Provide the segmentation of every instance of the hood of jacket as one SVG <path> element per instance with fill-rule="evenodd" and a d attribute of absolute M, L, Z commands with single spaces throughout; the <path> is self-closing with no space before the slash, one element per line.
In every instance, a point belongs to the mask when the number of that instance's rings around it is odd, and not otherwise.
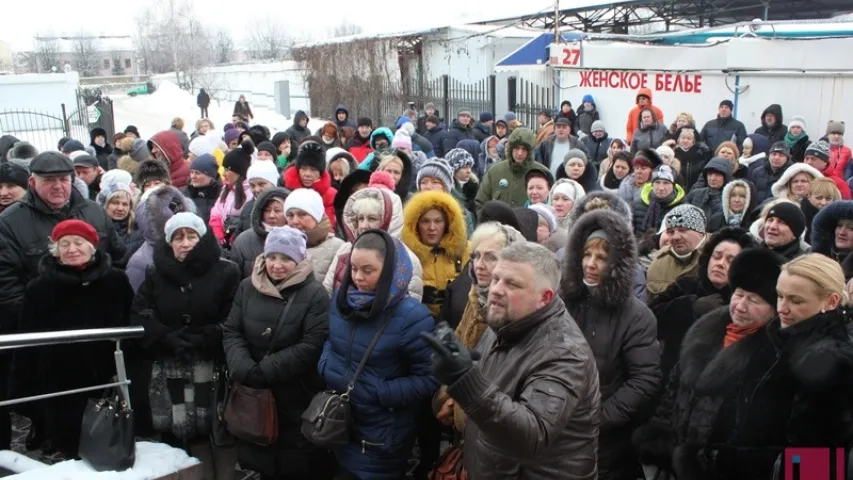
<path fill-rule="evenodd" d="M 758 134 L 748 134 L 747 138 L 751 139 L 753 147 L 752 151 L 752 155 L 756 155 L 760 153 L 766 154 L 769 150 L 770 146 L 768 139 L 764 135 Z"/>
<path fill-rule="evenodd" d="M 167 282 L 173 285 L 183 285 L 188 284 L 204 275 L 220 261 L 221 251 L 218 241 L 210 229 L 192 249 L 183 262 L 179 262 L 175 257 L 171 246 L 164 240 L 158 241 L 154 247 L 153 260 L 158 275 L 162 276 Z"/>
<path fill-rule="evenodd" d="M 530 129 L 523 127 L 518 127 L 511 133 L 506 142 L 505 155 L 505 160 L 509 161 L 511 166 L 519 165 L 513 160 L 512 151 L 518 146 L 524 146 L 528 151 L 528 158 L 520 165 L 525 169 L 535 162 L 535 133 Z"/>
<path fill-rule="evenodd" d="M 703 176 L 705 176 L 706 186 L 707 184 L 707 173 L 712 170 L 721 173 L 725 176 L 725 184 L 731 182 L 732 178 L 732 165 L 730 161 L 721 157 L 715 157 L 708 161 L 708 162 L 703 169 Z"/>
<path fill-rule="evenodd" d="M 422 215 L 432 209 L 440 209 L 445 215 L 447 219 L 447 231 L 441 240 L 437 248 L 442 249 L 449 257 L 464 257 L 462 264 L 467 263 L 467 252 L 468 248 L 467 233 L 464 215 L 458 202 L 451 194 L 437 191 L 418 192 L 411 198 L 406 205 L 403 212 L 403 227 L 401 238 L 404 244 L 420 258 L 428 258 L 434 248 L 421 243 L 418 231 L 418 222 Z"/>
<path fill-rule="evenodd" d="M 333 162 L 341 158 L 345 158 L 348 163 L 350 168 L 350 172 L 354 171 L 358 167 L 358 163 L 353 155 L 349 152 L 339 147 L 328 148 L 326 152 L 326 158 L 327 170 L 331 175 L 331 166 Z"/>
<path fill-rule="evenodd" d="M 649 101 L 649 104 L 653 104 L 653 97 L 651 89 L 647 88 L 640 88 L 637 93 L 635 97 L 635 104 L 639 104 L 639 98 L 640 96 L 644 96 L 648 97 Z"/>
<path fill-rule="evenodd" d="M 344 121 L 350 120 L 349 119 L 349 111 L 345 105 L 343 104 L 338 104 L 335 108 L 333 112 L 332 117 L 335 121 L 336 122 L 338 121 L 337 116 L 338 112 L 343 112 L 345 113 L 347 117 Z"/>
<path fill-rule="evenodd" d="M 570 224 L 574 224 L 578 219 L 586 213 L 599 209 L 604 208 L 614 211 L 626 222 L 630 225 L 632 218 L 632 211 L 628 203 L 616 194 L 606 191 L 594 191 L 588 193 L 575 202 L 571 211 L 568 216 L 570 220 Z"/>
<path fill-rule="evenodd" d="M 653 193 L 654 183 L 648 183 L 643 186 L 640 195 L 643 204 L 650 205 Z M 666 207 L 670 207 L 678 204 L 684 199 L 686 195 L 683 187 L 676 183 L 674 186 L 675 195 L 672 201 Z"/>
<path fill-rule="evenodd" d="M 375 143 L 376 137 L 382 136 L 386 138 L 388 142 L 389 148 L 392 142 L 394 136 L 390 129 L 383 127 L 379 127 L 372 132 L 370 136 L 370 146 L 373 150 L 377 150 Z"/>
<path fill-rule="evenodd" d="M 813 253 L 819 253 L 833 258 L 832 253 L 835 248 L 835 229 L 840 221 L 845 220 L 853 220 L 853 201 L 838 201 L 831 203 L 818 212 L 814 218 L 812 223 L 810 243 Z"/>
<path fill-rule="evenodd" d="M 618 310 L 626 306 L 629 299 L 633 297 L 633 290 L 637 261 L 637 249 L 632 229 L 616 211 L 601 209 L 583 216 L 571 227 L 564 262 L 561 287 L 562 297 L 567 304 L 588 295 L 596 307 L 609 311 Z M 584 246 L 589 235 L 598 230 L 602 230 L 607 234 L 610 251 L 608 256 L 606 273 L 600 278 L 598 286 L 589 289 L 584 283 L 582 262 Z"/>
<path fill-rule="evenodd" d="M 263 226 L 263 212 L 266 207 L 273 199 L 277 198 L 284 202 L 291 191 L 281 187 L 274 187 L 269 190 L 262 192 L 254 202 L 251 214 L 251 225 L 253 230 L 261 239 L 265 239 L 268 233 Z"/>
<path fill-rule="evenodd" d="M 185 196 L 176 188 L 172 186 L 162 186 L 148 191 L 142 197 L 135 211 L 136 223 L 144 239 L 151 245 L 165 237 L 165 223 L 177 212 L 197 212 L 194 202 Z"/>
<path fill-rule="evenodd" d="M 82 270 L 75 267 L 68 267 L 60 264 L 57 258 L 49 254 L 43 256 L 39 262 L 38 267 L 39 276 L 45 279 L 68 285 L 79 285 L 94 281 L 106 275 L 111 270 L 111 261 L 110 256 L 100 250 L 96 249 L 91 262 Z"/>
<path fill-rule="evenodd" d="M 484 155 L 489 158 L 492 158 L 497 161 L 500 161 L 499 155 L 495 157 L 490 157 L 488 150 L 488 145 L 490 141 L 494 139 L 496 142 L 496 147 L 500 140 L 496 135 L 490 135 L 480 143 L 480 153 Z M 495 148 L 496 152 L 497 155 L 497 148 Z"/>
<path fill-rule="evenodd" d="M 298 110 L 294 115 L 292 128 L 296 129 L 300 131 L 308 131 L 308 124 L 304 127 L 300 126 L 299 123 L 302 119 L 310 120 L 307 114 L 302 110 Z"/>
<path fill-rule="evenodd" d="M 761 125 L 766 129 L 770 129 L 765 122 L 765 118 L 766 114 L 770 113 L 775 115 L 777 123 L 771 129 L 776 129 L 784 124 L 782 109 L 781 105 L 777 104 L 771 104 L 762 112 L 761 119 Z"/>
<path fill-rule="evenodd" d="M 174 170 L 175 166 L 183 162 L 183 150 L 178 136 L 169 131 L 162 131 L 152 136 L 148 141 L 148 148 L 151 152 L 153 146 L 157 146 L 164 154 L 170 166 L 170 170 Z"/>
<path fill-rule="evenodd" d="M 340 218 L 348 200 L 353 193 L 354 186 L 361 184 L 368 185 L 370 177 L 372 173 L 370 170 L 356 169 L 343 179 L 340 186 L 337 190 L 333 204 L 336 214 L 336 218 Z"/>
<path fill-rule="evenodd" d="M 795 176 L 801 173 L 808 173 L 814 179 L 825 177 L 822 173 L 813 167 L 805 163 L 793 163 L 787 168 L 776 182 L 772 184 L 771 191 L 775 198 L 787 198 L 788 184 Z"/>
<path fill-rule="evenodd" d="M 380 204 L 382 222 L 379 229 L 388 232 L 393 236 L 399 237 L 402 226 L 402 212 L 398 211 L 395 219 L 394 204 L 391 193 L 387 189 L 376 187 L 369 187 L 358 191 L 351 195 L 347 201 L 343 209 L 343 216 L 341 219 L 348 242 L 354 243 L 357 236 L 357 214 L 353 207 L 357 200 L 364 198 L 371 198 L 376 200 Z M 392 232 L 392 228 L 396 231 L 396 235 Z M 400 210 L 403 208 L 400 202 Z M 399 203 L 399 197 L 397 199 Z"/>
<path fill-rule="evenodd" d="M 731 241 L 740 245 L 742 249 L 753 248 L 758 246 L 757 242 L 747 229 L 739 227 L 724 227 L 710 236 L 703 246 L 699 259 L 699 265 L 696 274 L 702 287 L 709 292 L 719 291 L 725 302 L 728 302 L 731 296 L 731 291 L 728 284 L 721 289 L 717 289 L 711 282 L 708 276 L 708 266 L 714 250 L 718 245 L 725 241 Z"/>
<path fill-rule="evenodd" d="M 723 189 L 721 199 L 723 215 L 726 220 L 732 215 L 729 208 L 729 201 L 731 194 L 733 188 L 738 185 L 744 187 L 746 192 L 745 207 L 743 214 L 744 218 L 748 217 L 750 212 L 755 208 L 757 201 L 757 193 L 752 189 L 754 188 L 751 183 L 741 179 L 736 179 L 726 184 Z"/>

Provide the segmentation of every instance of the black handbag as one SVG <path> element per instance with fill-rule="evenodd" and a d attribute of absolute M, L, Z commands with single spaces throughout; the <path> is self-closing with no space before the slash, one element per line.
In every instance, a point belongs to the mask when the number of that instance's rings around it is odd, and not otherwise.
<path fill-rule="evenodd" d="M 119 388 L 106 391 L 104 397 L 98 400 L 90 398 L 83 415 L 78 453 L 81 459 L 87 462 L 97 471 L 122 471 L 132 468 L 135 462 L 135 447 L 133 411 L 127 407 L 127 403 Z"/>
<path fill-rule="evenodd" d="M 222 448 L 231 448 L 236 446 L 236 440 L 232 434 L 228 431 L 227 425 L 224 420 L 224 414 L 229 394 L 230 389 L 227 370 L 223 367 L 217 367 L 213 375 L 212 410 L 211 441 L 215 447 Z"/>
<path fill-rule="evenodd" d="M 302 420 L 301 432 L 307 440 L 315 445 L 325 448 L 346 445 L 350 441 L 352 425 L 351 408 L 349 401 L 351 393 L 368 359 L 388 324 L 391 316 L 387 315 L 381 326 L 374 336 L 359 364 L 344 393 L 328 390 L 316 394 L 307 408 L 301 416 Z"/>

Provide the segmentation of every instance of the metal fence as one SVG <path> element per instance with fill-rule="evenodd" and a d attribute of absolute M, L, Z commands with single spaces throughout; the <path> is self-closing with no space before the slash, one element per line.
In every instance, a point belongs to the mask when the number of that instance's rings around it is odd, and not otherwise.
<path fill-rule="evenodd" d="M 414 80 L 410 83 L 409 89 L 410 93 L 408 102 L 413 102 L 419 111 L 423 111 L 427 103 L 434 103 L 441 114 L 448 121 L 456 116 L 460 111 L 468 110 L 476 120 L 482 112 L 494 113 L 496 109 L 496 76 L 492 75 L 473 83 L 466 83 L 445 74 L 437 78 L 422 81 Z"/>
<path fill-rule="evenodd" d="M 546 109 L 551 110 L 558 108 L 558 104 L 557 90 L 555 86 L 543 87 L 532 82 L 516 77 L 510 77 L 508 80 L 508 109 L 516 113 L 518 119 L 524 126 L 536 130 L 538 127 L 538 118 L 539 112 Z"/>

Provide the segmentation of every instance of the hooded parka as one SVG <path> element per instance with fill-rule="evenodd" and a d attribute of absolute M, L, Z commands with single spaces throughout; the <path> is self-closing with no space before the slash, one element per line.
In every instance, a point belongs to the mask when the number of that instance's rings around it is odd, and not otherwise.
<path fill-rule="evenodd" d="M 263 253 L 264 244 L 268 233 L 263 224 L 263 212 L 272 200 L 279 200 L 283 205 L 290 192 L 284 188 L 275 187 L 260 194 L 258 198 L 254 203 L 251 215 L 251 229 L 242 232 L 234 242 L 228 256 L 237 266 L 241 273 L 241 279 L 250 277 L 254 268 L 256 258 Z"/>
<path fill-rule="evenodd" d="M 177 135 L 169 131 L 162 131 L 151 137 L 148 141 L 148 150 L 153 152 L 153 147 L 157 147 L 163 154 L 169 166 L 169 171 L 171 184 L 179 189 L 185 188 L 189 178 L 189 164 L 184 160 L 183 151 L 180 141 Z"/>
<path fill-rule="evenodd" d="M 710 219 L 715 213 L 721 213 L 723 209 L 722 202 L 722 191 L 726 184 L 732 180 L 731 173 L 732 164 L 728 159 L 717 157 L 710 160 L 705 166 L 703 170 L 703 175 L 706 179 L 705 185 L 708 185 L 707 177 L 710 172 L 716 172 L 724 175 L 724 186 L 718 189 L 713 189 L 707 186 L 696 188 L 694 187 L 686 197 L 685 202 L 698 207 L 704 212 L 706 219 Z"/>
<path fill-rule="evenodd" d="M 527 201 L 525 177 L 528 171 L 535 168 L 547 172 L 549 168 L 535 160 L 535 134 L 527 128 L 518 128 L 510 134 L 505 151 L 506 159 L 493 165 L 487 172 L 481 183 L 480 188 L 475 200 L 478 212 L 488 200 L 499 200 L 508 204 L 512 207 L 523 207 Z M 513 158 L 512 150 L 518 146 L 524 146 L 528 151 L 528 157 L 523 163 L 517 163 Z"/>

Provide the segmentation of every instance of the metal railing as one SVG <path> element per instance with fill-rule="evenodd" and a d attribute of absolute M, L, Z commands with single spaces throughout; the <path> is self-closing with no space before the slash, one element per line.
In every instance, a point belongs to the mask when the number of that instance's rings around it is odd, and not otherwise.
<path fill-rule="evenodd" d="M 118 381 L 110 383 L 21 398 L 0 401 L 0 407 L 2 407 L 80 393 L 117 387 L 119 388 L 126 402 L 127 408 L 131 408 L 128 386 L 131 382 L 127 377 L 124 359 L 124 354 L 121 348 L 121 341 L 124 340 L 142 337 L 144 333 L 144 328 L 140 326 L 131 327 L 76 330 L 53 332 L 26 333 L 5 335 L 0 335 L 0 351 L 21 348 L 102 341 L 116 341 L 115 361 Z"/>

